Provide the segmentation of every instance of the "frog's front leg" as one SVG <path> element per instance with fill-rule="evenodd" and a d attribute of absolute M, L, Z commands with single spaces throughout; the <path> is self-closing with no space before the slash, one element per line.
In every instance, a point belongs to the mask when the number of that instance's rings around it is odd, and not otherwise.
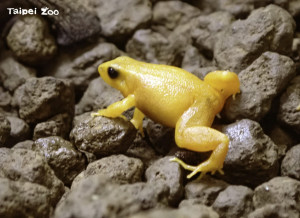
<path fill-rule="evenodd" d="M 135 128 L 139 130 L 142 136 L 144 137 L 143 126 L 143 120 L 145 116 L 140 110 L 136 107 L 134 111 L 134 113 L 133 117 L 130 121 L 135 127 Z"/>
<path fill-rule="evenodd" d="M 182 165 L 186 169 L 192 171 L 188 176 L 189 179 L 197 173 L 200 172 L 202 177 L 206 172 L 212 172 L 213 175 L 217 171 L 223 173 L 222 169 L 223 165 L 228 149 L 229 141 L 228 137 L 224 134 L 216 130 L 209 127 L 213 120 L 214 114 L 209 113 L 212 109 L 201 103 L 197 102 L 184 113 L 176 124 L 175 137 L 176 143 L 179 147 L 198 152 L 203 152 L 212 151 L 210 158 L 197 166 L 193 166 L 185 164 L 184 162 L 177 158 L 170 159 L 173 161 L 175 161 Z"/>
<path fill-rule="evenodd" d="M 102 116 L 114 118 L 120 116 L 121 116 L 122 113 L 132 107 L 135 106 L 135 98 L 133 94 L 129 95 L 127 97 L 120 101 L 114 103 L 110 105 L 105 109 L 102 109 L 97 112 L 91 114 L 92 117 L 97 116 Z"/>

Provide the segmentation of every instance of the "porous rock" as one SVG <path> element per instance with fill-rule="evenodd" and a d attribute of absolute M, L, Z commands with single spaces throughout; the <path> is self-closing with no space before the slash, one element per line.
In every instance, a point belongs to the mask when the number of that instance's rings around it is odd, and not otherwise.
<path fill-rule="evenodd" d="M 78 115 L 88 111 L 97 110 L 105 108 L 111 104 L 115 102 L 120 101 L 123 97 L 121 93 L 116 89 L 113 88 L 103 81 L 103 79 L 99 77 L 91 81 L 88 87 L 83 96 L 80 100 L 78 104 L 76 104 L 75 110 L 75 114 L 77 114 Z"/>
<path fill-rule="evenodd" d="M 15 181 L 25 182 L 29 182 L 41 185 L 49 189 L 51 205 L 55 205 L 63 194 L 64 192 L 64 186 L 62 182 L 56 177 L 53 171 L 49 166 L 43 157 L 36 152 L 26 149 L 16 149 L 0 148 L 0 177 L 9 179 Z"/>
<path fill-rule="evenodd" d="M 87 122 L 82 122 L 74 127 L 71 132 L 70 138 L 74 145 L 81 151 L 91 153 L 98 157 L 102 157 L 107 156 L 114 154 L 124 153 L 132 143 L 135 137 L 136 133 L 136 129 L 130 122 L 126 121 L 122 118 L 108 118 L 100 116 L 94 118 Z"/>
<path fill-rule="evenodd" d="M 223 127 L 221 131 L 229 137 L 230 141 L 229 148 L 224 164 L 225 177 L 223 178 L 234 184 L 240 184 L 252 186 L 255 186 L 276 176 L 278 172 L 278 158 L 277 147 L 267 135 L 265 135 L 259 123 L 248 119 L 244 119 Z"/>
<path fill-rule="evenodd" d="M 168 198 L 171 205 L 177 205 L 178 203 L 181 199 L 183 195 L 183 180 L 184 174 L 182 169 L 179 164 L 170 161 L 171 157 L 172 156 L 166 156 L 166 157 L 156 160 L 152 165 L 148 167 L 145 173 L 145 175 L 147 182 L 151 184 L 154 183 L 160 183 L 164 184 L 168 186 L 170 190 L 170 194 Z"/>
<path fill-rule="evenodd" d="M 277 115 L 277 119 L 279 120 L 281 124 L 290 128 L 290 129 L 298 134 L 300 134 L 300 76 L 297 76 L 291 80 L 291 82 L 286 90 L 282 95 L 280 98 L 280 103 L 279 110 Z"/>
<path fill-rule="evenodd" d="M 152 184 L 144 183 L 139 183 L 119 185 L 111 182 L 111 180 L 102 175 L 97 175 L 97 174 L 82 180 L 66 197 L 66 199 L 55 209 L 54 218 L 67 217 L 72 217 L 76 218 L 83 217 L 126 217 L 132 214 L 145 210 L 157 207 L 161 207 L 167 205 L 168 187 L 156 183 Z"/>
<path fill-rule="evenodd" d="M 71 117 L 66 113 L 62 113 L 64 114 L 60 114 L 56 115 L 48 120 L 44 122 L 39 123 L 35 126 L 33 134 L 33 140 L 40 138 L 52 136 L 59 136 L 66 139 L 68 138 L 70 131 L 72 127 L 72 117 Z"/>
<path fill-rule="evenodd" d="M 148 25 L 150 21 L 152 13 L 151 12 L 151 5 L 150 1 L 146 0 L 122 0 L 124 1 L 112 0 L 108 1 L 104 0 L 89 0 L 88 4 L 92 10 L 93 9 L 100 19 L 101 33 L 104 36 L 114 41 L 125 41 L 128 36 L 132 35 L 135 30 L 143 27 Z"/>
<path fill-rule="evenodd" d="M 220 216 L 213 209 L 204 205 L 195 205 L 193 206 L 189 206 L 181 207 L 178 209 L 161 209 L 151 210 L 134 215 L 129 217 L 130 218 L 155 218 L 159 217 L 170 218 L 181 218 L 185 217 L 192 218 L 217 218 Z"/>
<path fill-rule="evenodd" d="M 80 152 L 69 142 L 60 137 L 52 136 L 53 137 L 41 138 L 34 142 L 33 149 L 34 150 L 40 153 L 40 155 L 44 157 L 48 164 L 54 171 L 56 176 L 67 185 L 70 185 L 75 177 L 82 171 L 85 169 L 85 159 L 84 155 Z"/>
<path fill-rule="evenodd" d="M 19 142 L 29 139 L 30 139 L 31 135 L 31 131 L 30 127 L 26 122 L 21 119 L 17 117 L 7 116 L 7 118 L 10 123 L 11 129 L 9 138 L 7 140 L 7 146 L 12 146 Z"/>
<path fill-rule="evenodd" d="M 67 50 L 66 52 L 61 52 L 57 57 L 51 66 L 46 70 L 47 75 L 50 75 L 58 78 L 67 79 L 71 79 L 75 87 L 76 94 L 80 97 L 92 80 L 99 77 L 98 66 L 104 62 L 111 60 L 125 54 L 113 44 L 104 42 L 98 42 L 82 48 L 74 50 L 74 49 Z"/>
<path fill-rule="evenodd" d="M 44 63 L 49 60 L 56 54 L 57 48 L 54 37 L 50 33 L 48 25 L 46 21 L 42 17 L 35 15 L 31 15 L 29 16 L 21 16 L 13 25 L 6 39 L 9 47 L 13 52 L 14 56 L 20 61 L 30 65 L 35 65 L 39 64 Z"/>
<path fill-rule="evenodd" d="M 0 76 L 0 80 L 3 85 L 3 87 L 11 92 L 12 92 L 21 85 L 25 83 L 27 79 L 32 78 L 30 77 L 35 77 L 36 73 L 36 70 L 32 68 L 23 65 L 12 58 L 11 56 L 5 55 L 5 57 L 2 57 L 0 61 L 0 72 L 1 70 Z"/>
<path fill-rule="evenodd" d="M 286 205 L 285 203 L 281 202 L 282 203 L 270 204 L 266 204 L 266 205 L 255 210 L 249 214 L 248 215 L 247 217 L 250 218 L 258 218 L 275 217 L 282 218 L 280 217 L 287 218 L 298 218 L 299 216 L 299 211 L 296 210 L 295 207 L 294 207 L 290 205 Z"/>
<path fill-rule="evenodd" d="M 289 206 L 295 207 L 296 210 L 300 211 L 300 199 L 299 195 L 300 189 L 300 181 L 287 177 L 275 177 L 269 181 L 262 184 L 257 187 L 254 191 L 253 201 L 255 209 L 260 208 L 269 204 L 280 204 L 284 203 L 284 205 Z"/>
<path fill-rule="evenodd" d="M 300 180 L 300 144 L 298 144 L 291 148 L 286 154 L 282 162 L 281 167 L 281 175 L 283 176 L 287 176 Z"/>
<path fill-rule="evenodd" d="M 238 119 L 246 118 L 258 121 L 262 119 L 270 110 L 274 98 L 279 95 L 279 93 L 283 91 L 295 74 L 295 69 L 294 62 L 288 57 L 271 52 L 265 52 L 248 67 L 239 74 L 241 94 L 237 95 L 235 101 L 233 98 L 229 98 L 225 106 L 224 112 L 227 118 L 232 121 Z"/>
<path fill-rule="evenodd" d="M 11 109 L 12 98 L 11 94 L 7 91 L 5 91 L 0 85 L 0 112 L 4 111 L 8 113 L 10 113 L 12 108 Z M 0 76 L 2 73 L 1 68 L 0 70 Z M 5 113 L 1 113 L 4 115 L 4 114 L 6 115 Z"/>
<path fill-rule="evenodd" d="M 142 176 L 144 172 L 143 162 L 140 159 L 128 157 L 124 155 L 110 155 L 112 156 L 102 158 L 89 164 L 83 174 L 76 178 L 72 184 L 72 190 L 80 181 L 80 180 L 96 174 L 105 176 L 108 179 L 115 183 L 121 184 L 134 183 L 142 181 Z"/>
<path fill-rule="evenodd" d="M 229 70 L 238 73 L 249 65 L 265 51 L 273 51 L 284 55 L 288 55 L 291 53 L 294 29 L 295 27 L 295 22 L 289 13 L 280 7 L 274 5 L 270 5 L 266 7 L 254 10 L 246 20 L 238 20 L 232 23 L 223 33 L 218 39 L 214 48 L 214 58 L 219 68 Z"/>
<path fill-rule="evenodd" d="M 0 115 L 0 147 L 3 147 L 4 146 L 6 141 L 10 134 L 11 128 L 9 120 L 4 116 L 2 115 Z"/>
<path fill-rule="evenodd" d="M 51 77 L 44 77 L 40 78 L 31 78 L 26 81 L 26 83 L 21 86 L 16 90 L 14 94 L 14 98 L 16 103 L 19 108 L 19 112 L 20 118 L 24 120 L 29 123 L 35 123 L 46 120 L 56 115 L 64 112 L 68 114 L 72 117 L 74 113 L 74 90 L 72 85 L 69 80 L 64 80 Z"/>
<path fill-rule="evenodd" d="M 53 209 L 51 205 L 50 198 L 50 193 L 48 189 L 42 185 L 37 184 L 24 181 L 13 181 L 6 178 L 0 178 L 0 200 L 1 204 L 0 209 L 0 216 L 9 218 L 18 217 L 49 217 Z"/>
<path fill-rule="evenodd" d="M 36 0 L 26 0 L 30 3 L 39 8 L 47 8 L 53 11 L 57 10 L 60 14 L 56 16 L 47 16 L 56 27 L 57 33 L 57 40 L 58 44 L 63 45 L 70 45 L 76 42 L 78 42 L 93 36 L 100 32 L 101 28 L 99 24 L 99 19 L 96 14 L 89 10 L 85 3 L 79 0 L 42 0 L 44 1 Z"/>
<path fill-rule="evenodd" d="M 212 206 L 214 210 L 218 212 L 221 217 L 246 217 L 249 212 L 251 212 L 253 207 L 252 202 L 253 191 L 249 188 L 245 186 L 236 186 L 232 185 L 227 187 L 224 191 L 220 192 L 218 196 L 214 202 Z"/>
<path fill-rule="evenodd" d="M 207 175 L 200 180 L 194 180 L 187 183 L 185 187 L 185 198 L 189 200 L 193 200 L 197 199 L 196 203 L 199 204 L 204 204 L 210 206 L 211 206 L 217 197 L 219 193 L 225 189 L 228 185 L 227 183 L 221 180 L 217 180 Z M 181 204 L 186 204 L 189 202 L 183 202 Z"/>

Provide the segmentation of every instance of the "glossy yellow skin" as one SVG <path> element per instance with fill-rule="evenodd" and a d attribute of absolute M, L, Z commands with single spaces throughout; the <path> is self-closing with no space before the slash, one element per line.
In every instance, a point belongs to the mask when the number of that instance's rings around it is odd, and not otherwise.
<path fill-rule="evenodd" d="M 144 63 L 128 57 L 120 57 L 111 61 L 105 62 L 98 67 L 100 75 L 104 81 L 121 92 L 125 98 L 118 102 L 114 103 L 105 109 L 100 110 L 91 115 L 96 116 L 117 117 L 130 108 L 135 107 L 134 115 L 131 121 L 136 128 L 143 134 L 142 123 L 145 115 L 151 119 L 167 126 L 175 128 L 175 137 L 176 143 L 179 147 L 198 152 L 213 151 L 209 159 L 197 166 L 191 166 L 186 164 L 177 158 L 171 160 L 178 162 L 186 169 L 193 171 L 188 177 L 189 178 L 201 171 L 203 176 L 207 172 L 213 172 L 218 171 L 222 173 L 222 168 L 228 149 L 229 140 L 226 135 L 214 129 L 210 128 L 213 122 L 215 115 L 220 112 L 227 98 L 239 92 L 240 83 L 236 74 L 228 71 L 216 71 L 208 74 L 203 81 L 194 75 L 182 69 L 172 66 Z M 119 73 L 116 78 L 111 78 L 108 74 L 108 68 L 112 68 Z"/>

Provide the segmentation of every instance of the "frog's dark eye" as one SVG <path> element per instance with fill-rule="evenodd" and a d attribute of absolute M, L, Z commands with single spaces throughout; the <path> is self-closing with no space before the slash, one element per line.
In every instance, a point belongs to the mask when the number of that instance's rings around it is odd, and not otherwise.
<path fill-rule="evenodd" d="M 117 71 L 111 67 L 108 68 L 108 73 L 109 77 L 113 79 L 117 78 L 119 74 L 118 71 Z"/>

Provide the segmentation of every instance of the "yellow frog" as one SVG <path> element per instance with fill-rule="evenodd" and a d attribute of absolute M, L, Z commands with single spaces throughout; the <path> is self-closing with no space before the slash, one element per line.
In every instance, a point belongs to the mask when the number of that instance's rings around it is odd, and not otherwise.
<path fill-rule="evenodd" d="M 205 76 L 204 81 L 192 74 L 182 69 L 176 67 L 164 65 L 145 63 L 123 56 L 101 64 L 98 68 L 100 75 L 104 81 L 121 92 L 125 98 L 112 104 L 106 108 L 92 114 L 92 116 L 102 116 L 114 118 L 122 115 L 122 113 L 132 107 L 135 107 L 133 118 L 131 120 L 132 124 L 143 134 L 142 122 L 145 115 L 151 119 L 166 126 L 175 128 L 175 139 L 176 143 L 179 147 L 198 152 L 212 151 L 210 158 L 197 166 L 188 165 L 178 158 L 172 158 L 171 161 L 175 161 L 182 165 L 185 169 L 192 171 L 188 176 L 188 179 L 200 171 L 202 176 L 207 172 L 215 173 L 217 171 L 223 174 L 222 167 L 228 150 L 229 140 L 226 135 L 214 129 L 210 128 L 213 122 L 214 118 L 222 109 L 226 99 L 230 96 L 240 92 L 240 84 L 237 74 L 227 71 L 219 71 L 211 72 Z"/>

